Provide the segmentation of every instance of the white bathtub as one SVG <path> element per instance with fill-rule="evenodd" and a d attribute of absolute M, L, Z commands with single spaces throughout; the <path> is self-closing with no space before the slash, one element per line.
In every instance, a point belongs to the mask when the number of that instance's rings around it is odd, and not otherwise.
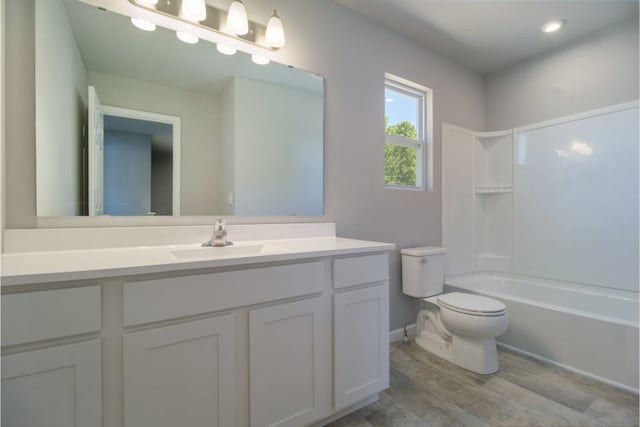
<path fill-rule="evenodd" d="M 502 345 L 638 394 L 639 312 L 639 299 L 637 293 L 597 287 L 571 284 L 521 276 L 484 273 L 447 277 L 445 284 L 445 292 L 459 291 L 481 294 L 500 300 L 506 305 L 510 321 L 508 331 L 497 339 Z"/>

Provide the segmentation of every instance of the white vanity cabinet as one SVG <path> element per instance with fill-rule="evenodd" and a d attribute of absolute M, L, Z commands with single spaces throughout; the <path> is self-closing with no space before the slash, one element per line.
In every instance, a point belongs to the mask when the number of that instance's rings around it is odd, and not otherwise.
<path fill-rule="evenodd" d="M 323 343 L 327 325 L 324 315 L 323 296 L 253 310 L 249 312 L 249 337 L 250 421 L 252 427 L 265 427 L 269 426 L 288 427 L 304 426 L 327 415 L 328 411 L 326 399 L 328 388 L 328 373 L 325 369 L 326 349 Z"/>
<path fill-rule="evenodd" d="M 145 273 L 93 279 L 89 277 L 53 286 L 37 283 L 2 288 L 2 426 L 69 427 L 299 427 L 323 424 L 362 405 L 388 386 L 388 258 L 385 249 L 360 254 L 352 249 L 346 256 L 323 255 L 282 261 L 154 273 Z"/>
<path fill-rule="evenodd" d="M 101 341 L 97 339 L 82 338 L 101 330 L 101 295 L 99 286 L 84 287 L 2 295 L 2 426 L 13 427 L 102 427 L 102 376 Z"/>
<path fill-rule="evenodd" d="M 222 427 L 236 425 L 235 316 L 230 314 L 221 316 L 132 333 L 125 334 L 123 340 L 124 380 L 124 419 L 126 427 L 195 427 L 199 426 Z"/>
<path fill-rule="evenodd" d="M 359 287 L 353 290 L 343 290 L 333 295 L 334 305 L 333 309 L 334 315 L 333 329 L 334 347 L 333 385 L 334 409 L 339 411 L 389 387 L 389 360 L 388 263 L 386 255 L 371 255 L 338 259 L 334 261 L 334 286 L 341 289 Z"/>
<path fill-rule="evenodd" d="M 2 356 L 2 427 L 102 427 L 101 392 L 101 346 L 98 340 L 89 341 Z"/>

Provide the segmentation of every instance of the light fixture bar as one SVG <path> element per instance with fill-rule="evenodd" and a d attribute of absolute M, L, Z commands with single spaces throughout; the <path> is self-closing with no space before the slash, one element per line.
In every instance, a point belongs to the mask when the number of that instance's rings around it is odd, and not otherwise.
<path fill-rule="evenodd" d="M 207 4 L 206 19 L 199 22 L 195 22 L 182 18 L 180 14 L 181 1 L 171 1 L 173 2 L 160 1 L 154 6 L 149 6 L 140 3 L 135 0 L 129 0 L 129 3 L 138 8 L 180 21 L 215 33 L 224 38 L 233 39 L 242 43 L 247 43 L 255 47 L 272 52 L 279 50 L 265 43 L 266 26 L 252 21 L 248 21 L 249 30 L 246 34 L 242 35 L 231 34 L 222 30 L 226 26 L 227 18 L 227 11 L 219 9 Z"/>

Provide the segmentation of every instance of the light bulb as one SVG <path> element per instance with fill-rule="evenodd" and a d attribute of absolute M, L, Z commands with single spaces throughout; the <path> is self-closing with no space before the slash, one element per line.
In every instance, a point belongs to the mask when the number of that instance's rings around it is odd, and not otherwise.
<path fill-rule="evenodd" d="M 217 51 L 225 55 L 234 55 L 237 51 L 237 49 L 224 44 L 218 43 L 217 46 Z"/>
<path fill-rule="evenodd" d="M 181 18 L 191 21 L 195 22 L 199 22 L 205 20 L 207 15 L 206 6 L 205 0 L 182 0 L 181 6 L 179 14 Z"/>
<path fill-rule="evenodd" d="M 177 38 L 183 42 L 189 44 L 194 44 L 198 43 L 199 39 L 200 38 L 190 33 L 179 31 L 177 31 L 176 34 Z"/>
<path fill-rule="evenodd" d="M 265 65 L 269 63 L 270 61 L 269 59 L 265 57 L 260 55 L 252 54 L 251 58 L 253 62 L 259 65 Z"/>
<path fill-rule="evenodd" d="M 281 20 L 274 9 L 270 18 L 267 24 L 265 38 L 266 42 L 273 48 L 279 48 L 285 45 L 285 36 L 283 26 Z"/>
<path fill-rule="evenodd" d="M 131 23 L 136 27 L 144 31 L 153 31 L 157 28 L 155 24 L 145 20 L 138 18 L 131 17 Z"/>
<path fill-rule="evenodd" d="M 136 4 L 137 3 L 144 6 L 155 6 L 158 2 L 158 0 L 136 0 Z"/>
<path fill-rule="evenodd" d="M 248 20 L 246 12 L 244 5 L 241 0 L 234 0 L 231 4 L 228 11 L 227 18 L 227 30 L 233 34 L 242 35 L 247 34 L 249 30 L 248 24 Z"/>
<path fill-rule="evenodd" d="M 557 31 L 562 27 L 565 25 L 566 21 L 564 20 L 555 20 L 547 23 L 542 27 L 542 31 L 546 33 L 552 33 Z"/>

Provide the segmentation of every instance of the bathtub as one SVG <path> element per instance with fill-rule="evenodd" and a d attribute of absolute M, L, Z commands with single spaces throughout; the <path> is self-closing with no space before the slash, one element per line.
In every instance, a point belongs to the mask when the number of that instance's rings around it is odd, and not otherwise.
<path fill-rule="evenodd" d="M 508 331 L 497 339 L 499 345 L 627 390 L 638 393 L 639 313 L 639 299 L 637 293 L 522 276 L 487 273 L 475 273 L 466 275 L 447 277 L 445 281 L 445 292 L 461 291 L 485 295 L 502 301 L 506 306 L 510 321 Z"/>

